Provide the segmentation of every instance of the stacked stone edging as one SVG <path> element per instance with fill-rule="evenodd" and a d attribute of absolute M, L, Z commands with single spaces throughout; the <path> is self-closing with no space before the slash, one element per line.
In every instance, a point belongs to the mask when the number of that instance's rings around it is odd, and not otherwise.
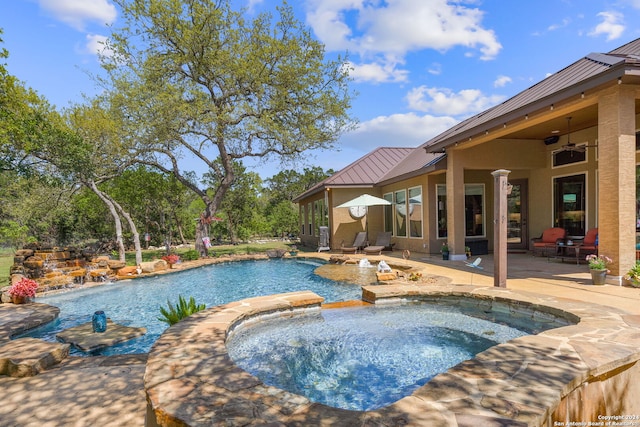
<path fill-rule="evenodd" d="M 364 287 L 364 292 L 374 303 L 394 299 L 415 299 L 445 295 L 477 299 L 479 304 L 495 301 L 528 307 L 540 316 L 552 311 L 570 320 L 580 319 L 579 323 L 520 338 L 491 348 L 437 376 L 411 395 L 376 411 L 347 411 L 311 402 L 307 399 L 267 385 L 239 368 L 229 359 L 225 344 L 229 331 L 240 322 L 262 313 L 293 309 L 289 294 L 249 299 L 209 309 L 171 327 L 158 340 L 150 352 L 145 378 L 148 407 L 147 425 L 196 426 L 227 422 L 235 425 L 338 426 L 368 425 L 373 426 L 405 425 L 416 426 L 518 425 L 551 427 L 557 421 L 598 421 L 598 415 L 640 414 L 640 365 L 640 317 L 593 304 L 496 288 L 448 285 L 442 286 L 381 285 Z M 315 294 L 307 291 L 294 307 L 301 308 L 317 304 Z"/>

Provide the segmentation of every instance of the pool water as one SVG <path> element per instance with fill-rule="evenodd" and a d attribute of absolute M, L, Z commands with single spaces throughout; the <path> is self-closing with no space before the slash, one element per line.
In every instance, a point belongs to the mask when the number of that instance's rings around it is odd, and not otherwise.
<path fill-rule="evenodd" d="M 323 310 L 317 315 L 306 314 L 292 319 L 273 319 L 238 328 L 227 341 L 228 354 L 237 365 L 259 378 L 265 383 L 306 397 L 315 402 L 350 410 L 372 410 L 388 405 L 411 393 L 435 376 L 493 346 L 521 336 L 558 326 L 552 322 L 535 322 L 532 317 L 489 312 L 474 308 L 422 303 L 400 306 L 364 307 Z M 494 322 L 496 317 L 517 327 Z"/>
<path fill-rule="evenodd" d="M 158 276 L 125 281 L 43 297 L 38 297 L 35 301 L 59 307 L 61 311 L 58 320 L 23 335 L 55 341 L 55 335 L 65 329 L 91 321 L 94 311 L 102 310 L 115 323 L 131 326 L 147 328 L 147 334 L 142 337 L 93 353 L 97 355 L 128 354 L 148 352 L 152 345 L 169 325 L 157 319 L 160 315 L 160 307 L 167 307 L 167 299 L 175 305 L 180 294 L 187 299 L 193 295 L 197 303 L 210 307 L 256 296 L 304 290 L 310 290 L 325 298 L 325 303 L 361 299 L 361 287 L 350 283 L 332 281 L 314 274 L 314 270 L 322 264 L 314 261 L 273 259 L 268 260 L 233 262 L 219 264 Z M 85 355 L 80 351 L 72 348 L 72 355 Z"/>

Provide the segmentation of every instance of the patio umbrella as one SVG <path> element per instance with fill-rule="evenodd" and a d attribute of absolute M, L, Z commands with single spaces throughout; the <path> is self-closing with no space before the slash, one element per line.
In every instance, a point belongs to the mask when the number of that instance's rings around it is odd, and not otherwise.
<path fill-rule="evenodd" d="M 367 194 L 363 194 L 336 207 L 338 208 L 365 207 L 365 230 L 368 236 L 368 206 L 387 205 L 393 204 L 387 200 Z"/>

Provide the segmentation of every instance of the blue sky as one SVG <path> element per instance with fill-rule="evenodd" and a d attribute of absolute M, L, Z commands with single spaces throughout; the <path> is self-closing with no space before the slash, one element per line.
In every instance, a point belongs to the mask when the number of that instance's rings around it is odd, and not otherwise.
<path fill-rule="evenodd" d="M 338 170 L 379 146 L 415 147 L 460 121 L 505 100 L 591 52 L 607 52 L 640 36 L 640 0 L 509 0 L 297 0 L 289 0 L 298 16 L 325 45 L 329 57 L 348 51 L 353 68 L 353 89 L 358 92 L 351 114 L 359 120 L 358 129 L 341 137 L 334 151 L 317 151 L 308 164 Z M 97 52 L 109 32 L 109 24 L 118 27 L 119 9 L 109 0 L 5 0 L 0 17 L 4 43 L 10 54 L 7 64 L 8 71 L 60 108 L 82 100 L 83 94 L 92 95 L 98 91 L 89 75 L 101 72 Z M 254 12 L 274 5 L 273 0 L 237 0 Z M 272 162 L 255 168 L 264 178 L 277 173 L 282 164 Z"/>

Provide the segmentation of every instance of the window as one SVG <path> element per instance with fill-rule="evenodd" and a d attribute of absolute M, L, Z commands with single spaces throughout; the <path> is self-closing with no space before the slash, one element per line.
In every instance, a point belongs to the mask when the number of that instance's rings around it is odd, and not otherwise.
<path fill-rule="evenodd" d="M 569 236 L 585 236 L 585 188 L 586 178 L 583 174 L 554 178 L 554 226 L 564 228 Z"/>
<path fill-rule="evenodd" d="M 315 201 L 314 201 L 313 224 L 317 237 L 320 235 L 319 230 L 319 226 L 328 226 L 328 207 L 324 199 L 320 199 Z"/>
<path fill-rule="evenodd" d="M 305 235 L 306 215 L 305 207 L 304 205 L 300 205 L 300 216 L 301 234 L 304 235 Z"/>
<path fill-rule="evenodd" d="M 308 230 L 308 234 L 312 236 L 313 235 L 312 222 L 312 205 L 313 204 L 309 203 L 307 205 L 307 217 L 306 215 L 307 220 Z"/>
<path fill-rule="evenodd" d="M 410 237 L 422 237 L 422 187 L 414 187 L 409 189 L 409 215 Z"/>
<path fill-rule="evenodd" d="M 447 238 L 447 213 L 446 190 L 446 185 L 437 185 L 436 188 L 437 198 L 437 205 L 436 209 L 437 213 L 437 222 L 438 226 L 437 237 L 440 238 Z"/>
<path fill-rule="evenodd" d="M 484 209 L 484 185 L 480 184 L 465 184 L 465 235 L 468 237 L 476 237 L 485 235 L 485 229 L 484 220 L 485 216 Z"/>
<path fill-rule="evenodd" d="M 395 224 L 396 236 L 401 237 L 406 237 L 407 233 L 407 215 L 406 194 L 406 190 L 403 190 L 394 192 L 395 204 Z"/>
<path fill-rule="evenodd" d="M 485 237 L 484 184 L 465 184 L 465 237 Z M 437 222 L 438 226 L 437 233 L 438 238 L 447 238 L 447 209 L 446 186 L 442 184 L 436 185 L 436 204 Z"/>
<path fill-rule="evenodd" d="M 553 152 L 553 167 L 568 165 L 582 162 L 586 162 L 586 146 L 582 152 L 578 151 L 571 151 L 561 150 Z M 587 144 L 577 144 L 577 147 L 583 146 Z"/>
<path fill-rule="evenodd" d="M 393 233 L 393 194 L 391 193 L 383 194 L 383 198 L 391 203 L 390 205 L 384 205 L 384 231 Z"/>

